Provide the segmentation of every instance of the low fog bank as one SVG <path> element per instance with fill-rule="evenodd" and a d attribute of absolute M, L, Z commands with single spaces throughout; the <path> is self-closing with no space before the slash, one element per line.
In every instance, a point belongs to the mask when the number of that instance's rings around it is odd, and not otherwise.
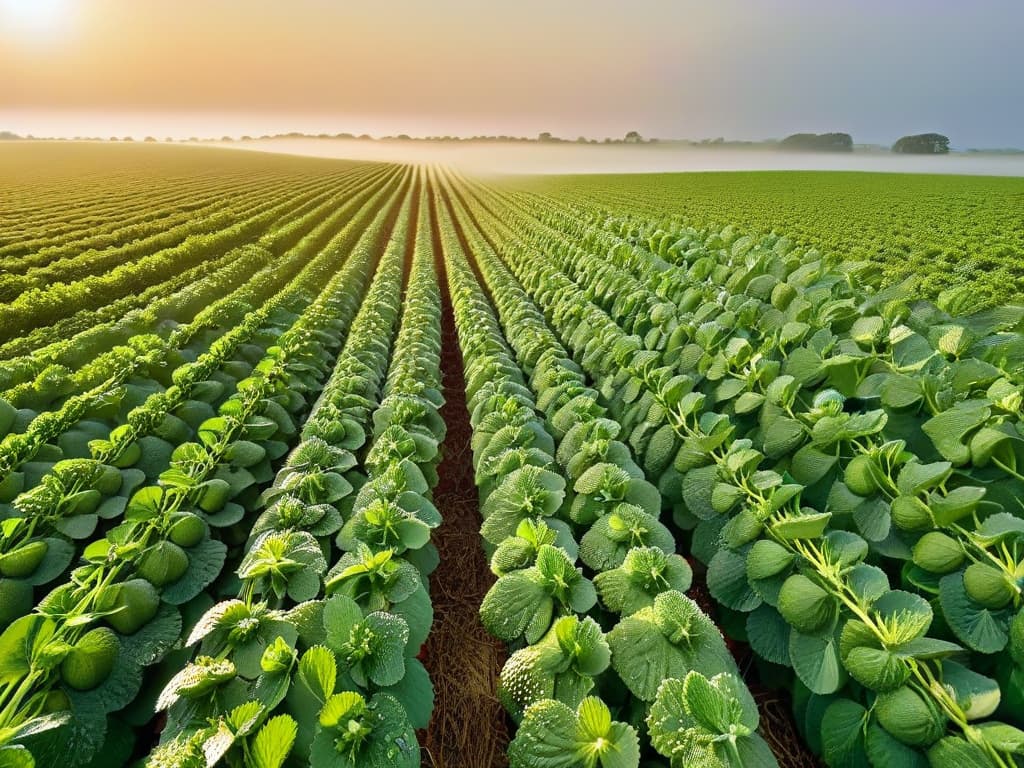
<path fill-rule="evenodd" d="M 898 155 L 877 151 L 846 153 L 797 153 L 768 149 L 707 148 L 668 144 L 604 145 L 521 143 L 426 142 L 414 141 L 282 138 L 267 140 L 237 141 L 218 145 L 238 149 L 321 157 L 363 160 L 444 164 L 478 174 L 546 174 L 769 170 L 832 170 L 979 175 L 1024 176 L 1024 155 L 951 154 L 930 156 Z"/>

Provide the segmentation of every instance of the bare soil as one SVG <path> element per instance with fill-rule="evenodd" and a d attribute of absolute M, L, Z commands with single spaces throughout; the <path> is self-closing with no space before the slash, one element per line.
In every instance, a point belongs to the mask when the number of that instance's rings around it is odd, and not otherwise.
<path fill-rule="evenodd" d="M 440 553 L 440 565 L 431 577 L 431 595 L 436 618 L 421 656 L 435 686 L 435 707 L 430 725 L 420 739 L 424 752 L 423 765 L 432 768 L 503 768 L 508 764 L 505 755 L 509 739 L 509 721 L 495 693 L 499 675 L 508 654 L 503 643 L 489 635 L 478 619 L 479 606 L 494 580 L 484 554 L 479 533 L 481 522 L 470 447 L 471 431 L 466 401 L 462 359 L 456 334 L 450 296 L 442 289 L 442 371 L 446 403 L 440 411 L 448 428 L 443 446 L 444 458 L 438 469 L 440 481 L 434 492 L 434 502 L 445 520 L 432 537 Z M 440 240 L 434 227 L 434 248 L 441 286 L 447 285 Z"/>

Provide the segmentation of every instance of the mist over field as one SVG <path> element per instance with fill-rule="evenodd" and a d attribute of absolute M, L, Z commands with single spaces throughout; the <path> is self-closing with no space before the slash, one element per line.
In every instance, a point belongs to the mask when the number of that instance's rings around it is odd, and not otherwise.
<path fill-rule="evenodd" d="M 613 145 L 588 145 L 569 142 L 553 144 L 537 143 L 374 141 L 339 139 L 283 138 L 226 143 L 222 146 L 245 150 L 330 158 L 339 158 L 394 162 L 443 164 L 478 174 L 564 174 L 766 170 L 820 170 L 1012 176 L 1024 176 L 1024 155 L 951 154 L 947 155 L 899 155 L 881 151 L 862 151 L 851 153 L 824 153 L 790 152 L 767 148 L 734 149 L 726 148 L 714 149 L 675 144 Z"/>

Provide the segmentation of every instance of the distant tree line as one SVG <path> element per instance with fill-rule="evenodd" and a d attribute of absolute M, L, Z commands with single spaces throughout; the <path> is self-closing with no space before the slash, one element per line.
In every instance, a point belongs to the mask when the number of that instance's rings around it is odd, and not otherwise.
<path fill-rule="evenodd" d="M 549 132 L 541 132 L 534 138 L 505 135 L 479 135 L 468 137 L 445 135 L 418 137 L 402 134 L 377 138 L 368 134 L 338 133 L 309 134 L 301 132 L 266 134 L 255 138 L 247 135 L 241 136 L 238 141 L 289 139 L 335 139 L 371 141 L 450 142 L 516 142 L 602 144 L 642 144 L 667 143 L 720 148 L 738 147 L 751 148 L 773 146 L 788 150 L 830 152 L 853 152 L 854 144 L 850 134 L 839 132 L 821 133 L 795 133 L 779 141 L 730 141 L 721 137 L 697 141 L 685 140 L 663 140 L 642 137 L 638 131 L 629 131 L 621 138 L 606 138 L 602 140 L 580 136 L 575 139 L 560 138 Z M 900 137 L 891 148 L 892 152 L 906 154 L 945 154 L 950 151 L 949 138 L 936 132 Z M 67 140 L 48 137 L 23 136 L 3 129 L 0 133 L 0 141 L 26 140 Z M 195 136 L 178 140 L 185 143 L 222 142 L 237 141 L 232 136 L 201 138 Z M 99 137 L 77 136 L 73 140 L 124 142 L 135 141 L 132 136 L 103 138 Z M 1023 151 L 1012 147 L 996 150 L 971 149 L 970 152 L 992 152 L 1004 154 L 1017 154 Z M 144 142 L 157 142 L 153 136 L 146 136 Z M 175 142 L 175 138 L 167 137 L 162 141 L 169 143 Z"/>
<path fill-rule="evenodd" d="M 837 152 L 852 152 L 854 147 L 852 136 L 847 133 L 836 132 L 819 134 L 809 133 L 799 133 L 788 136 L 779 143 L 780 149 L 806 151 Z"/>
<path fill-rule="evenodd" d="M 893 153 L 916 154 L 945 154 L 949 152 L 949 140 L 946 136 L 935 133 L 902 136 L 892 147 Z"/>

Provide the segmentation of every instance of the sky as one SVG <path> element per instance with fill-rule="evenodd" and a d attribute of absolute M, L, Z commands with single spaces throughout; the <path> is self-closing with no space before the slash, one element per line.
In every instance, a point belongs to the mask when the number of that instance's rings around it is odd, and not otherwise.
<path fill-rule="evenodd" d="M 663 138 L 775 139 L 797 131 L 846 131 L 859 143 L 890 143 L 906 133 L 936 131 L 949 135 L 955 148 L 1024 146 L 1024 2 L 1017 0 L 531 0 L 285 0 L 0 0 L 0 129 L 39 135 L 219 136 L 293 131 L 428 135 L 477 134 L 622 136 L 628 130 Z"/>

